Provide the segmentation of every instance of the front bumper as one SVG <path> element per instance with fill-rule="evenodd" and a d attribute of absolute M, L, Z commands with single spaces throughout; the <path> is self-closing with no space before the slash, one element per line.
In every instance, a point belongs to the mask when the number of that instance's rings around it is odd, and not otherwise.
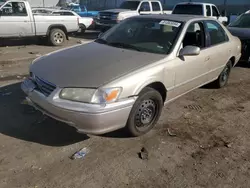
<path fill-rule="evenodd" d="M 32 106 L 46 115 L 52 117 L 52 118 L 65 123 L 76 128 L 78 132 L 98 135 L 114 131 L 119 129 L 125 127 L 129 115 L 136 98 L 129 98 L 125 100 L 111 104 L 103 105 L 99 105 L 82 103 L 63 100 L 59 98 L 59 94 L 61 89 L 57 88 L 51 95 L 47 97 L 38 91 L 30 89 L 28 84 L 24 81 L 21 86 L 22 90 L 28 95 L 27 98 L 28 104 Z"/>

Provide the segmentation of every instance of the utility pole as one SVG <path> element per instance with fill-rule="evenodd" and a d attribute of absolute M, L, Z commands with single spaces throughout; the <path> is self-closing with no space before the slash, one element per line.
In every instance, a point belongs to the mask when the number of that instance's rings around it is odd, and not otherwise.
<path fill-rule="evenodd" d="M 43 7 L 45 7 L 45 0 L 43 0 Z"/>

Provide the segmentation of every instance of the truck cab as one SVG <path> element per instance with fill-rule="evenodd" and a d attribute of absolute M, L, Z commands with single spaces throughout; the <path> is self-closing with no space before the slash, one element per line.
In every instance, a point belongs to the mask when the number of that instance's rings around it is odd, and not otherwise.
<path fill-rule="evenodd" d="M 200 15 L 206 17 L 212 17 L 216 19 L 222 23 L 226 24 L 228 22 L 228 18 L 224 15 L 221 14 L 218 9 L 214 4 L 207 3 L 191 2 L 183 2 L 185 3 L 180 3 L 175 6 L 173 10 L 172 14 L 183 14 L 196 15 Z"/>
<path fill-rule="evenodd" d="M 108 10 L 100 11 L 95 20 L 96 24 L 104 28 L 109 28 L 113 26 L 123 20 L 130 17 L 135 16 L 142 14 L 162 14 L 164 13 L 162 5 L 160 1 L 156 0 L 127 0 L 122 3 L 118 9 L 112 9 Z"/>

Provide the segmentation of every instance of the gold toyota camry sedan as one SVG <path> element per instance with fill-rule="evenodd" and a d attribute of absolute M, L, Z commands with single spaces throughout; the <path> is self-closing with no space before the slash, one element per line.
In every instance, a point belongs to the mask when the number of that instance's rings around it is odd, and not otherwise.
<path fill-rule="evenodd" d="M 23 82 L 21 87 L 27 95 L 27 101 L 38 110 L 51 117 L 74 127 L 80 132 L 90 134 L 102 134 L 124 128 L 133 136 L 139 136 L 148 132 L 154 127 L 161 114 L 163 105 L 205 84 L 212 83 L 219 88 L 227 84 L 231 70 L 239 60 L 241 56 L 241 41 L 236 37 L 232 36 L 224 26 L 214 19 L 187 15 L 147 15 L 128 18 L 101 35 L 94 42 L 75 46 L 48 54 L 35 60 L 30 67 L 30 77 Z"/>

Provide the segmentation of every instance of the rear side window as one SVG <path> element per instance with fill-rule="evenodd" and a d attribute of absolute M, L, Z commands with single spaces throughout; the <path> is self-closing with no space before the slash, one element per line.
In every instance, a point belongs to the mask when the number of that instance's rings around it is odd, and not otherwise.
<path fill-rule="evenodd" d="M 181 5 L 176 5 L 176 6 L 173 11 L 173 14 L 184 14 L 199 15 L 203 15 L 203 9 L 202 5 L 188 4 L 181 4 L 183 5 L 179 4 Z"/>
<path fill-rule="evenodd" d="M 212 8 L 213 16 L 218 17 L 219 15 L 219 13 L 216 7 L 214 6 L 212 6 Z"/>
<path fill-rule="evenodd" d="M 153 11 L 160 11 L 160 9 L 161 11 L 160 6 L 158 2 L 152 2 L 152 7 Z"/>
<path fill-rule="evenodd" d="M 206 12 L 207 16 L 211 16 L 211 8 L 208 4 L 206 7 Z"/>
<path fill-rule="evenodd" d="M 215 21 L 211 21 L 213 20 L 209 21 L 205 21 L 205 23 L 207 30 L 209 34 L 210 40 L 210 44 L 211 46 L 219 44 L 225 42 L 227 42 L 229 39 L 225 31 L 220 25 L 220 24 Z"/>

